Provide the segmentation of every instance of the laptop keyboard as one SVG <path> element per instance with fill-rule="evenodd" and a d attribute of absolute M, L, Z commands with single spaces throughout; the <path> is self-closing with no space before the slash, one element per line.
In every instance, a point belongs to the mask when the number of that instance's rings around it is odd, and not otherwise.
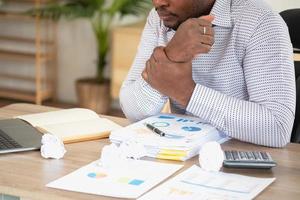
<path fill-rule="evenodd" d="M 18 148 L 22 148 L 22 146 L 15 141 L 5 133 L 1 130 L 0 131 L 0 150 L 11 149 Z"/>

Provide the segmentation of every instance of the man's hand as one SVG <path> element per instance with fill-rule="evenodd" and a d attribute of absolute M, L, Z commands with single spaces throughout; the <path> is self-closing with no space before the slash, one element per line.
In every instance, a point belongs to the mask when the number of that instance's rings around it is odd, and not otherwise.
<path fill-rule="evenodd" d="M 203 16 L 199 18 L 192 18 L 187 20 L 179 26 L 179 27 L 171 41 L 168 44 L 165 49 L 166 54 L 169 59 L 174 62 L 188 62 L 192 60 L 197 54 L 204 53 L 208 53 L 210 50 L 214 42 L 214 32 L 212 26 L 212 22 L 214 18 L 211 14 L 207 16 Z"/>
<path fill-rule="evenodd" d="M 176 63 L 169 60 L 166 55 L 163 47 L 157 47 L 153 52 L 151 58 L 147 61 L 146 66 L 142 74 L 142 76 L 147 83 L 151 85 L 155 89 L 174 100 L 180 104 L 185 108 L 188 104 L 188 103 L 196 85 L 192 78 L 192 62 L 180 63 Z"/>

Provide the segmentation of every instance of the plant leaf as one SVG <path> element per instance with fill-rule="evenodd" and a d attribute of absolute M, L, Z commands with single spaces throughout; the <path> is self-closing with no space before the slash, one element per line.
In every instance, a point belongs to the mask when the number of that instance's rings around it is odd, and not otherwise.
<path fill-rule="evenodd" d="M 130 14 L 135 15 L 145 14 L 145 11 L 149 9 L 150 8 L 152 4 L 151 1 L 147 0 L 114 0 L 109 10 L 110 14 L 111 15 L 115 15 L 116 13 L 120 13 L 122 18 L 122 16 Z"/>
<path fill-rule="evenodd" d="M 51 18 L 57 20 L 61 17 L 63 16 L 72 19 L 78 18 L 80 17 L 89 18 L 93 17 L 94 14 L 97 9 L 98 4 L 100 4 L 104 2 L 104 0 L 67 0 L 69 1 L 65 1 L 58 3 L 51 3 L 43 7 L 37 9 L 33 9 L 29 11 L 30 14 L 35 15 L 37 14 L 43 17 Z"/>

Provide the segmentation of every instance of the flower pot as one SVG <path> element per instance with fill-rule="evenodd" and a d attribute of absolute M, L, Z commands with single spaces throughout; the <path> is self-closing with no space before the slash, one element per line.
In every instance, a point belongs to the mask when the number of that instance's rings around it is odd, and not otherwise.
<path fill-rule="evenodd" d="M 97 113 L 102 114 L 107 114 L 110 108 L 110 83 L 108 80 L 103 83 L 98 83 L 95 79 L 89 78 L 85 78 L 87 79 L 81 79 L 76 81 L 76 89 L 78 102 L 80 107 L 87 108 L 93 110 Z"/>

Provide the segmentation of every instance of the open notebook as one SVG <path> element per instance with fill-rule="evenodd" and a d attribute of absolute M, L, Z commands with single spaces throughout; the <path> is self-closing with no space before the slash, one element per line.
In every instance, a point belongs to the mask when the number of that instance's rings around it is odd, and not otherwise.
<path fill-rule="evenodd" d="M 99 117 L 94 111 L 88 109 L 78 108 L 73 108 L 71 109 L 67 109 L 42 113 L 18 116 L 15 118 L 21 119 L 27 122 L 44 133 L 50 133 L 59 137 L 65 143 L 69 143 L 90 140 L 103 138 L 108 137 L 111 131 L 122 127 L 108 119 Z"/>

